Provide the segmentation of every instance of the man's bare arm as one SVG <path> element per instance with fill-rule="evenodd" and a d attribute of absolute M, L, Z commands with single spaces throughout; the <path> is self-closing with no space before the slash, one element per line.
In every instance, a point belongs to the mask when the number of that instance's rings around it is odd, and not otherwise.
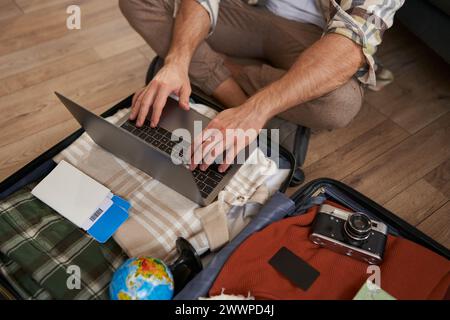
<path fill-rule="evenodd" d="M 131 121 L 137 119 L 137 125 L 142 126 L 148 114 L 150 109 L 152 109 L 151 125 L 156 126 L 159 122 L 162 111 L 170 94 L 174 93 L 180 97 L 179 103 L 182 108 L 189 109 L 189 97 L 191 93 L 191 88 L 188 75 L 189 66 L 193 55 L 198 46 L 206 37 L 210 28 L 210 19 L 208 14 L 204 8 L 195 0 L 183 0 L 175 20 L 173 34 L 170 48 L 166 57 L 164 66 L 157 74 L 149 85 L 136 93 L 133 99 L 132 110 L 130 117 Z"/>
<path fill-rule="evenodd" d="M 244 108 L 255 109 L 267 120 L 280 113 L 290 108 L 322 96 L 336 89 L 347 82 L 365 62 L 361 47 L 351 40 L 343 36 L 336 34 L 328 34 L 307 49 L 301 54 L 296 62 L 283 77 L 262 90 L 251 98 L 244 104 Z"/>
<path fill-rule="evenodd" d="M 165 60 L 165 64 L 175 64 L 187 73 L 194 53 L 198 46 L 206 37 L 210 28 L 210 21 L 208 13 L 204 9 L 196 0 L 183 0 L 176 18 L 171 42 L 171 46 Z"/>
<path fill-rule="evenodd" d="M 302 53 L 296 62 L 282 78 L 274 82 L 250 98 L 241 106 L 221 112 L 216 118 L 212 120 L 206 129 L 217 129 L 223 131 L 227 129 L 241 129 L 246 130 L 253 129 L 258 133 L 269 119 L 288 109 L 324 95 L 343 85 L 354 75 L 364 62 L 364 58 L 361 47 L 346 37 L 336 34 L 328 34 Z M 203 141 L 201 158 L 203 164 L 199 166 L 203 171 L 211 164 L 214 158 L 208 150 L 209 141 Z M 241 151 L 243 144 L 239 148 L 234 141 L 223 141 L 223 151 L 227 151 L 227 159 L 233 159 Z M 224 171 L 230 166 L 226 163 L 220 166 L 219 170 Z M 196 168 L 195 162 L 190 168 Z"/>

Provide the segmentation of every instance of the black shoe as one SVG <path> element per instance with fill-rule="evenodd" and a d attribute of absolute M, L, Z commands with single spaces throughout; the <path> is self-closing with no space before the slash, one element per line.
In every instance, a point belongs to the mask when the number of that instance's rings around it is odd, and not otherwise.
<path fill-rule="evenodd" d="M 290 186 L 295 187 L 300 185 L 304 182 L 305 178 L 304 172 L 301 168 L 305 161 L 309 143 L 310 133 L 310 129 L 302 126 L 297 125 L 281 118 L 275 117 L 268 122 L 266 126 L 267 129 L 279 129 L 279 141 L 280 145 L 293 154 L 296 161 L 296 169 Z"/>
<path fill-rule="evenodd" d="M 292 178 L 290 185 L 291 187 L 295 187 L 299 186 L 303 184 L 305 180 L 305 176 L 304 172 L 301 168 L 305 162 L 308 148 L 311 130 L 308 128 L 301 126 L 297 126 L 297 128 L 293 153 L 297 163 L 297 167 Z"/>

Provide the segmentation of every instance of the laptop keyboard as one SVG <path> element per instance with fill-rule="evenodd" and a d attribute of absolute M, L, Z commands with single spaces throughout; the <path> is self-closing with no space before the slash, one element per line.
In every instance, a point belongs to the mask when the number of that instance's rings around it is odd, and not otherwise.
<path fill-rule="evenodd" d="M 183 147 L 183 143 L 185 143 L 181 138 L 176 141 L 172 141 L 172 133 L 161 127 L 152 128 L 149 121 L 146 121 L 143 126 L 139 128 L 135 126 L 134 122 L 127 120 L 121 127 L 136 136 L 144 140 L 156 148 L 170 156 L 171 156 L 174 146 Z M 202 171 L 197 168 L 192 172 L 195 181 L 200 191 L 203 198 L 207 198 L 213 191 L 224 177 L 226 173 L 219 173 L 217 164 L 212 164 L 206 171 Z M 179 154 L 181 158 L 184 152 L 181 150 Z"/>

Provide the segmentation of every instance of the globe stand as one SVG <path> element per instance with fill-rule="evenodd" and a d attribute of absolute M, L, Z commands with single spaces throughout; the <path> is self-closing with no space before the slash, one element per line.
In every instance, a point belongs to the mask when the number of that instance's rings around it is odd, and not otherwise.
<path fill-rule="evenodd" d="M 169 266 L 170 269 L 174 278 L 174 285 L 175 283 L 174 293 L 175 295 L 182 290 L 189 281 L 193 279 L 195 275 L 201 271 L 203 267 L 199 256 L 196 251 L 190 243 L 186 239 L 179 237 L 176 242 L 176 246 L 179 256 L 176 261 Z"/>

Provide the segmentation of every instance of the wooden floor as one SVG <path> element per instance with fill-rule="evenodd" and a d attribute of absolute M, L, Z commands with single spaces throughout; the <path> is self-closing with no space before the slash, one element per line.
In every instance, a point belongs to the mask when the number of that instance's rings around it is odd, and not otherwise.
<path fill-rule="evenodd" d="M 102 112 L 143 85 L 145 71 L 153 53 L 129 26 L 118 10 L 117 1 L 93 0 L 0 0 L 0 181 L 5 178 L 59 141 L 77 128 L 69 113 L 55 100 L 54 91 L 62 92 L 98 113 Z M 379 57 L 384 64 L 395 72 L 396 81 L 381 92 L 367 92 L 363 110 L 347 129 L 313 135 L 305 169 L 308 180 L 326 176 L 341 180 L 377 201 L 450 248 L 450 67 L 401 26 L 397 26 L 387 32 Z M 66 30 L 66 7 L 71 4 L 80 4 L 82 9 L 82 30 Z"/>

